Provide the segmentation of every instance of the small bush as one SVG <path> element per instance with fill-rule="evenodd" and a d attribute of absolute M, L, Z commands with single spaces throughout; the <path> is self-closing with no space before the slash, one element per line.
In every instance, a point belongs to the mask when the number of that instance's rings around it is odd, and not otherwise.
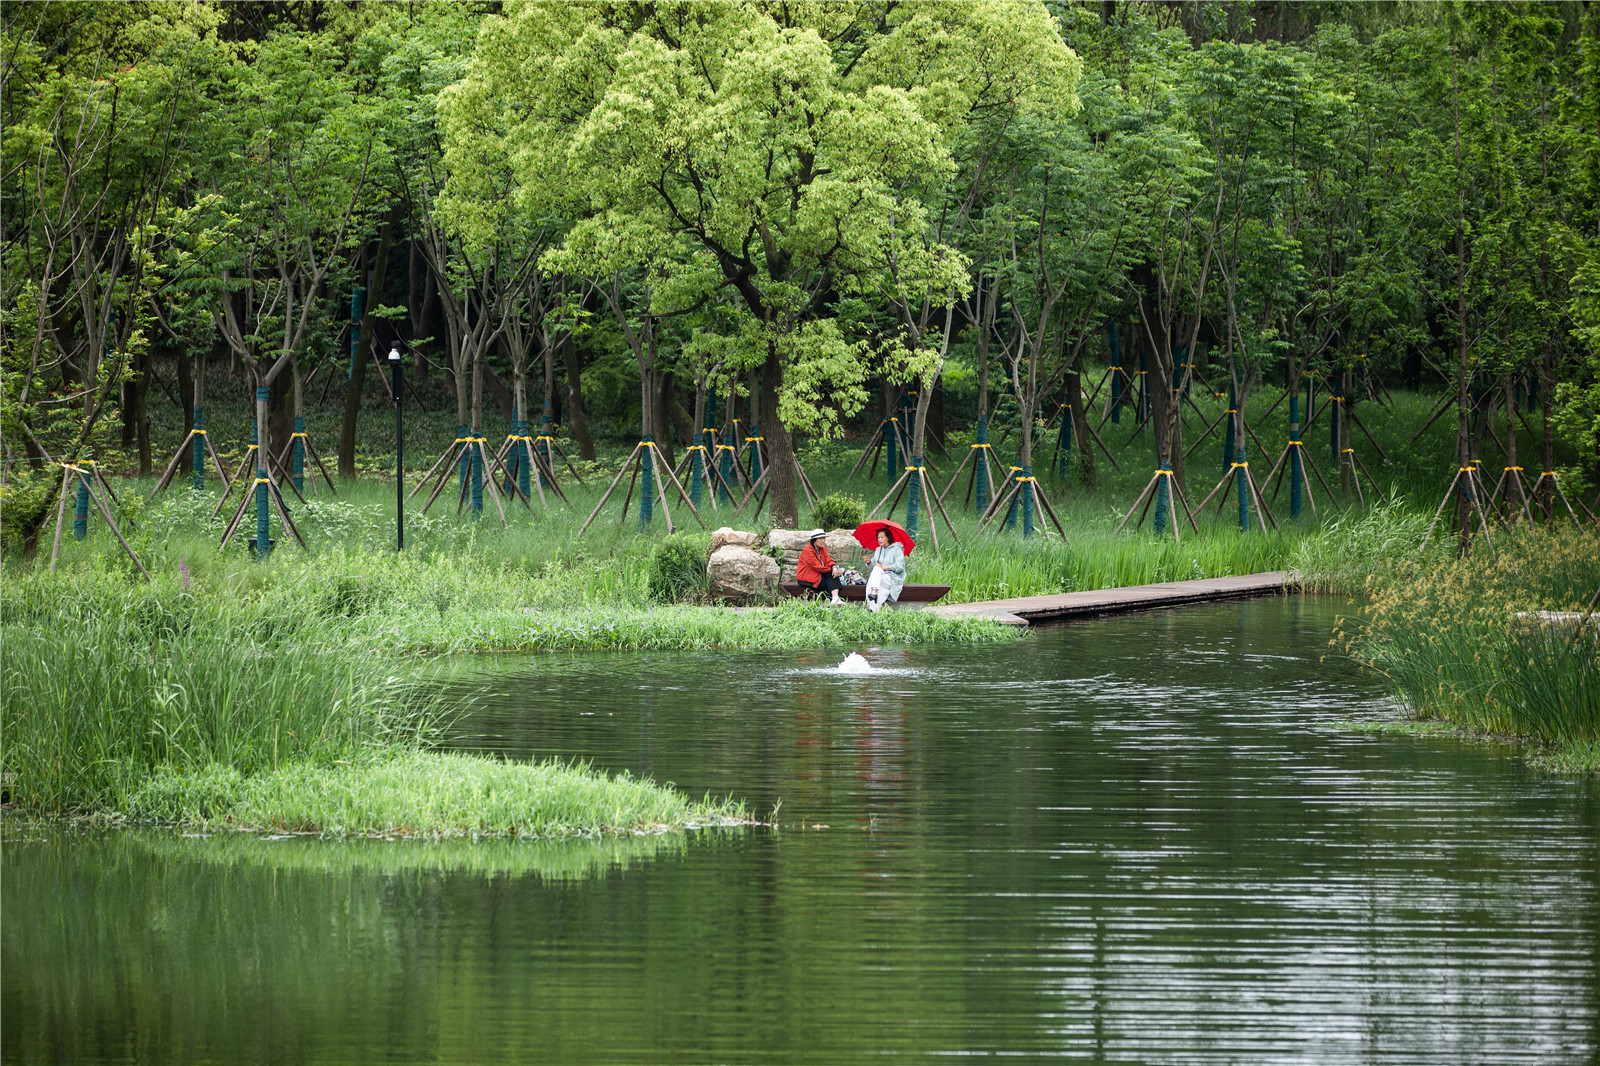
<path fill-rule="evenodd" d="M 35 528 L 42 529 L 54 519 L 54 515 L 45 515 L 46 505 L 55 485 L 59 483 L 60 471 L 55 469 L 53 477 L 35 472 L 25 465 L 19 465 L 4 485 L 0 485 L 0 549 L 7 554 L 21 554 L 28 531 Z M 72 505 L 70 500 L 68 505 L 69 519 Z"/>
<path fill-rule="evenodd" d="M 853 528 L 863 521 L 865 510 L 863 500 L 842 492 L 818 497 L 812 511 L 813 522 L 825 529 Z"/>
<path fill-rule="evenodd" d="M 710 539 L 704 535 L 684 532 L 668 535 L 654 548 L 650 559 L 647 591 L 655 599 L 671 602 L 689 598 L 694 594 L 704 590 L 707 582 L 706 563 L 710 545 Z"/>

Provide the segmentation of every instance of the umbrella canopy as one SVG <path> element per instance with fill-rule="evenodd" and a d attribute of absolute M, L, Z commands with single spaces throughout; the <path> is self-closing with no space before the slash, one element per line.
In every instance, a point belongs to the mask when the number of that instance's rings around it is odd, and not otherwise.
<path fill-rule="evenodd" d="M 881 519 L 867 521 L 857 526 L 853 534 L 858 543 L 869 550 L 876 549 L 878 545 L 877 534 L 880 529 L 888 531 L 893 541 L 898 542 L 906 554 L 910 554 L 915 547 L 915 542 L 901 524 L 889 520 Z"/>

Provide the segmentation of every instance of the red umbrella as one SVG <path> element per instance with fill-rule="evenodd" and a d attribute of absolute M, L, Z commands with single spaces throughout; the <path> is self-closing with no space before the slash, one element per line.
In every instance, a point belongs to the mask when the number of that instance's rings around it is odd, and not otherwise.
<path fill-rule="evenodd" d="M 888 531 L 893 541 L 899 543 L 906 554 L 910 554 L 915 549 L 915 543 L 904 527 L 894 521 L 884 520 L 870 520 L 857 526 L 853 534 L 856 540 L 865 548 L 872 550 L 878 547 L 877 533 L 880 529 Z"/>

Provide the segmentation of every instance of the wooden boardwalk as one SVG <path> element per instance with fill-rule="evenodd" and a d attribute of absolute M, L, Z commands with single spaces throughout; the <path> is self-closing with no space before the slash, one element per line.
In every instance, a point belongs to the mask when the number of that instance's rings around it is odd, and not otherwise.
<path fill-rule="evenodd" d="M 1005 624 L 1027 625 L 1092 616 L 1278 593 L 1298 588 L 1299 573 L 1295 571 L 1277 571 L 1240 576 L 1193 580 L 1061 594 L 932 606 L 925 610 L 949 617 L 986 617 Z"/>

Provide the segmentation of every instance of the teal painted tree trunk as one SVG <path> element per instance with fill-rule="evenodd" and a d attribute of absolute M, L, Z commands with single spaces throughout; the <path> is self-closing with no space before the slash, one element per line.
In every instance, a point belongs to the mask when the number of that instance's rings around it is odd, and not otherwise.
<path fill-rule="evenodd" d="M 989 466 L 983 453 L 988 451 L 988 425 L 987 418 L 980 418 L 975 429 L 975 448 L 981 453 L 974 457 L 975 464 L 974 479 L 974 493 L 976 513 L 981 516 L 988 510 L 991 490 L 989 478 Z"/>
<path fill-rule="evenodd" d="M 256 444 L 255 453 L 256 476 L 255 480 L 256 526 L 255 555 L 258 560 L 266 559 L 272 548 L 269 525 L 269 485 L 265 458 L 268 442 L 259 439 L 257 421 L 252 421 L 252 444 Z M 257 407 L 267 404 L 270 394 L 270 387 L 257 387 Z"/>
<path fill-rule="evenodd" d="M 1156 484 L 1156 494 L 1152 524 L 1152 531 L 1159 536 L 1166 530 L 1169 518 L 1169 509 L 1172 505 L 1171 496 L 1171 478 L 1164 475 L 1172 470 L 1171 462 L 1162 461 L 1159 468 L 1163 475 L 1158 477 Z"/>
<path fill-rule="evenodd" d="M 1233 467 L 1238 508 L 1238 517 L 1239 527 L 1242 532 L 1248 532 L 1250 528 L 1250 495 L 1245 448 L 1241 442 L 1237 449 Z"/>
<path fill-rule="evenodd" d="M 922 496 L 922 481 L 918 474 L 922 465 L 922 456 L 914 456 L 907 469 L 911 472 L 908 482 L 906 519 L 904 524 L 906 529 L 914 538 L 918 529 Z"/>
<path fill-rule="evenodd" d="M 192 486 L 197 491 L 203 491 L 205 487 L 205 435 L 203 409 L 196 405 L 193 409 L 193 422 L 195 433 L 192 444 Z"/>
<path fill-rule="evenodd" d="M 1298 520 L 1302 513 L 1303 472 L 1300 444 L 1299 398 L 1297 393 L 1289 398 L 1290 437 L 1291 441 L 1289 461 L 1290 495 L 1290 517 Z"/>
<path fill-rule="evenodd" d="M 1025 539 L 1033 537 L 1035 530 L 1034 520 L 1036 503 L 1034 494 L 1036 482 L 1032 474 L 1032 468 L 1030 463 L 1022 468 L 1021 483 L 1018 494 L 1021 500 L 1023 535 Z"/>
<path fill-rule="evenodd" d="M 638 526 L 641 531 L 645 530 L 653 520 L 654 488 L 654 458 L 653 435 L 645 434 L 642 438 L 644 446 L 640 448 L 641 476 L 641 493 Z"/>
<path fill-rule="evenodd" d="M 306 452 L 305 447 L 306 436 L 305 431 L 305 421 L 303 416 L 295 416 L 294 421 L 294 432 L 292 438 L 292 479 L 296 489 L 303 492 L 304 486 L 304 476 Z"/>

